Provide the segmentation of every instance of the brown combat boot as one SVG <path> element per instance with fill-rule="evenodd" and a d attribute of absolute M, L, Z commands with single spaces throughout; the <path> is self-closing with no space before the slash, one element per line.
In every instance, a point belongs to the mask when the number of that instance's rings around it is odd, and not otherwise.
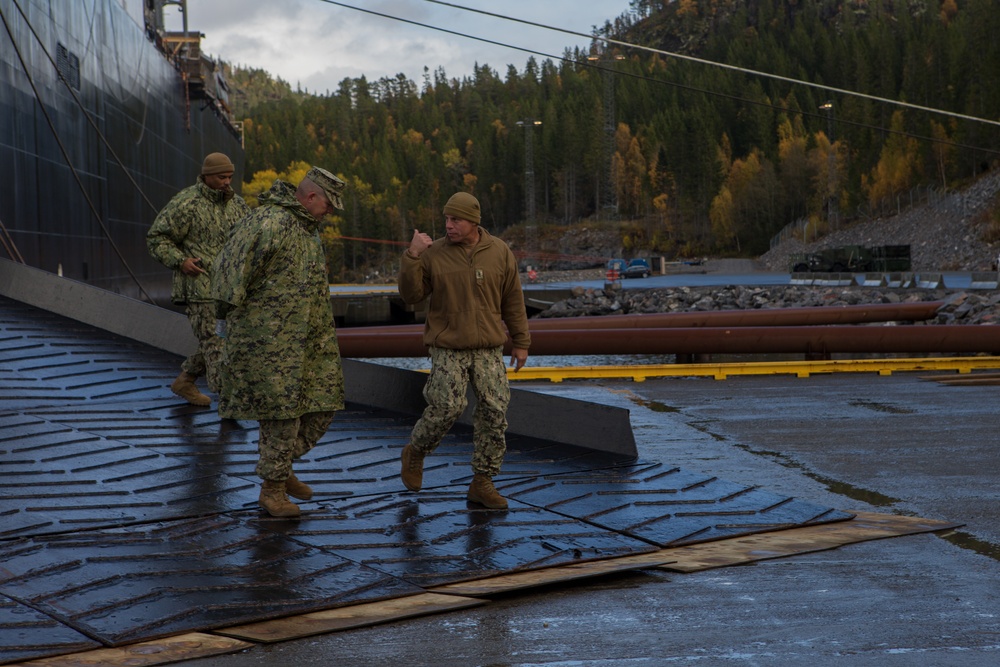
<path fill-rule="evenodd" d="M 416 492 L 420 490 L 422 486 L 423 465 L 425 453 L 415 449 L 412 444 L 408 444 L 402 449 L 401 460 L 401 478 L 404 485 L 408 490 Z"/>
<path fill-rule="evenodd" d="M 211 399 L 207 396 L 202 394 L 195 385 L 196 376 L 182 371 L 172 384 L 170 388 L 173 393 L 183 398 L 192 405 L 206 407 L 211 404 Z"/>
<path fill-rule="evenodd" d="M 309 501 L 313 496 L 313 491 L 311 487 L 297 479 L 293 471 L 285 482 L 285 489 L 288 495 L 300 500 Z"/>
<path fill-rule="evenodd" d="M 300 516 L 300 508 L 295 504 L 290 502 L 286 493 L 285 482 L 281 481 L 269 481 L 265 480 L 262 484 L 259 499 L 259 505 L 268 512 L 271 516 L 278 517 L 296 517 Z"/>
<path fill-rule="evenodd" d="M 485 474 L 475 473 L 468 491 L 467 498 L 470 502 L 478 503 L 490 509 L 508 509 L 508 501 L 498 493 L 492 481 L 491 477 Z"/>

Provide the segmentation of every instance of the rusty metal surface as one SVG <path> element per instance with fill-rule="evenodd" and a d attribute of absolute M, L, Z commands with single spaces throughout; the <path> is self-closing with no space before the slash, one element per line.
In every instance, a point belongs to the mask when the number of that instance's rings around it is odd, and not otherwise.
<path fill-rule="evenodd" d="M 867 323 L 874 322 L 899 322 L 922 321 L 934 318 L 938 310 L 945 305 L 944 301 L 927 301 L 912 303 L 798 307 L 681 312 L 624 314 L 589 316 L 555 317 L 529 320 L 530 332 L 575 329 L 581 330 L 670 328 L 685 327 L 774 326 L 793 326 Z M 372 326 L 352 328 L 349 333 L 357 335 L 379 333 L 408 333 L 423 334 L 424 324 Z"/>
<path fill-rule="evenodd" d="M 887 327 L 846 325 L 806 326 L 665 327 L 606 329 L 555 329 L 532 331 L 531 352 L 536 355 L 646 354 L 837 353 L 997 353 L 1000 348 L 1000 336 L 992 328 L 978 325 L 903 325 Z M 346 329 L 337 337 L 345 355 L 356 358 L 393 357 L 418 357 L 424 354 L 423 338 L 417 333 L 384 331 L 369 333 Z"/>
<path fill-rule="evenodd" d="M 844 520 L 850 515 L 818 505 L 632 457 L 523 436 L 510 437 L 508 457 L 496 484 L 512 499 L 508 512 L 489 512 L 464 501 L 470 471 L 470 429 L 459 424 L 427 462 L 424 492 L 405 493 L 399 480 L 399 454 L 414 419 L 385 410 L 350 403 L 297 470 L 317 492 L 299 521 L 270 519 L 257 508 L 256 423 L 221 420 L 214 410 L 191 407 L 170 394 L 167 386 L 178 371 L 179 358 L 0 297 L 0 663 L 76 652 L 95 645 L 112 645 L 417 593 L 426 587 L 525 570 L 649 551 L 668 544 L 680 544 L 804 523 Z"/>

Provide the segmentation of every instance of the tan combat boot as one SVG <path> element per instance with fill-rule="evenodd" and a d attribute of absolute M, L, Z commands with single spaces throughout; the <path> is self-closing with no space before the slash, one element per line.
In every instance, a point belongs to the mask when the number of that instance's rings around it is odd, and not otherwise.
<path fill-rule="evenodd" d="M 207 396 L 202 394 L 194 384 L 197 377 L 191 374 L 182 371 L 172 384 L 170 388 L 173 393 L 183 398 L 191 404 L 197 406 L 208 407 L 211 403 L 211 399 Z"/>
<path fill-rule="evenodd" d="M 285 489 L 288 495 L 300 500 L 309 501 L 313 496 L 313 491 L 311 487 L 297 479 L 296 475 L 293 471 L 285 482 Z"/>
<path fill-rule="evenodd" d="M 425 454 L 414 448 L 412 444 L 408 444 L 402 449 L 401 460 L 401 478 L 404 485 L 408 490 L 416 492 L 420 490 L 422 486 L 423 465 Z"/>
<path fill-rule="evenodd" d="M 296 517 L 300 516 L 300 510 L 298 506 L 290 502 L 286 493 L 285 482 L 281 481 L 269 481 L 265 480 L 262 484 L 259 499 L 259 505 L 268 512 L 271 516 L 278 517 Z"/>
<path fill-rule="evenodd" d="M 467 498 L 469 501 L 481 504 L 490 509 L 508 509 L 508 501 L 498 493 L 492 481 L 491 477 L 485 474 L 475 473 L 468 491 Z"/>

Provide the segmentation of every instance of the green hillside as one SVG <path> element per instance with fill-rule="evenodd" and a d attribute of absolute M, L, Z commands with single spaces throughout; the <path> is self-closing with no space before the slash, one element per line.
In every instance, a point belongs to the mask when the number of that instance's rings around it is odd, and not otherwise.
<path fill-rule="evenodd" d="M 806 221 L 813 233 L 878 214 L 916 188 L 954 188 L 991 168 L 1000 153 L 1000 89 L 994 82 L 1000 67 L 1000 15 L 993 0 L 852 0 L 633 0 L 631 12 L 608 23 L 589 51 L 567 50 L 560 61 L 528 59 L 523 68 L 498 72 L 483 64 L 470 77 L 450 78 L 441 70 L 426 73 L 424 80 L 350 78 L 327 95 L 304 94 L 257 72 L 231 71 L 230 77 L 246 107 L 247 191 L 252 195 L 277 175 L 315 163 L 339 172 L 350 185 L 346 208 L 328 235 L 342 266 L 390 264 L 398 249 L 382 241 L 407 241 L 415 228 L 441 233 L 441 203 L 456 189 L 472 190 L 484 204 L 483 224 L 496 233 L 515 232 L 539 253 L 556 252 L 549 230 L 598 221 L 621 226 L 626 241 L 668 256 L 724 255 L 755 256 L 767 250 L 770 238 L 789 223 Z M 337 236 L 369 241 L 334 241 Z"/>

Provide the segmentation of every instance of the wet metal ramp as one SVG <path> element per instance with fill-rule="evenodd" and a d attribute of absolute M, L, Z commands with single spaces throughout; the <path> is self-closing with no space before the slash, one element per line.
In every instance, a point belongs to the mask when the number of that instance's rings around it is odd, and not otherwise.
<path fill-rule="evenodd" d="M 221 420 L 214 410 L 191 407 L 170 394 L 168 385 L 178 371 L 179 357 L 0 296 L 0 663 L 62 654 L 384 600 L 417 598 L 428 589 L 495 576 L 651 553 L 663 547 L 851 518 L 848 513 L 635 457 L 519 435 L 511 436 L 503 474 L 495 480 L 512 505 L 508 512 L 490 512 L 464 501 L 470 476 L 470 428 L 459 425 L 427 462 L 424 492 L 406 493 L 399 479 L 399 453 L 414 421 L 413 416 L 351 402 L 296 471 L 317 491 L 300 521 L 274 520 L 257 509 L 256 423 Z"/>

